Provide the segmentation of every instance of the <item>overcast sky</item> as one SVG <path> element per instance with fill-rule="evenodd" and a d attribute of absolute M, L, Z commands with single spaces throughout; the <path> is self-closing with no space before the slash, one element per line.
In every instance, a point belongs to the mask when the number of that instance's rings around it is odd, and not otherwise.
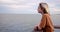
<path fill-rule="evenodd" d="M 60 0 L 0 0 L 0 13 L 7 13 L 8 15 L 8 13 L 21 14 L 37 14 L 37 11 L 38 5 L 41 1 L 42 2 L 48 3 L 49 7 L 50 14 L 51 12 L 52 14 L 56 13 L 56 10 L 59 14 L 60 12 L 59 13 L 60 9 Z"/>

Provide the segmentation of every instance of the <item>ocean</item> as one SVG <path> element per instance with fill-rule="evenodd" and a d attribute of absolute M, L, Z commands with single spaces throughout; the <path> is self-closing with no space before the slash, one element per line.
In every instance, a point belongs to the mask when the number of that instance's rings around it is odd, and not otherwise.
<path fill-rule="evenodd" d="M 0 14 L 0 32 L 32 32 L 33 30 L 35 25 L 39 24 L 42 16 L 38 14 Z M 52 14 L 51 17 L 52 21 L 54 25 L 60 25 L 60 14 Z M 60 29 L 55 29 L 54 32 L 60 32 Z"/>

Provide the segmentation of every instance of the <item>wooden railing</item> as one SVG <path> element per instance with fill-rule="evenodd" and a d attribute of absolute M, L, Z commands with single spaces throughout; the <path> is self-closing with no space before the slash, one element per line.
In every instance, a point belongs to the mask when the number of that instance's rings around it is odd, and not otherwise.
<path fill-rule="evenodd" d="M 60 25 L 54 25 L 55 30 L 56 29 L 60 29 Z M 33 30 L 32 32 L 38 32 L 34 30 Z M 41 32 L 43 31 L 38 31 Z"/>
<path fill-rule="evenodd" d="M 54 28 L 56 29 L 60 29 L 60 25 L 55 25 Z"/>

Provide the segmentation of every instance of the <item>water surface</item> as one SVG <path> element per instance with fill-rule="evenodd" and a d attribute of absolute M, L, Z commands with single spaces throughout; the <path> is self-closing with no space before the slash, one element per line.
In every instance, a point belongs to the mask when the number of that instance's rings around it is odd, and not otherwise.
<path fill-rule="evenodd" d="M 41 18 L 41 15 L 35 14 L 0 14 L 0 32 L 32 32 L 33 29 L 35 25 L 36 25 L 40 22 Z M 60 23 L 60 15 L 51 15 L 52 19 L 54 25 L 59 25 Z M 60 32 L 60 29 L 55 29 L 55 31 L 53 32 Z"/>

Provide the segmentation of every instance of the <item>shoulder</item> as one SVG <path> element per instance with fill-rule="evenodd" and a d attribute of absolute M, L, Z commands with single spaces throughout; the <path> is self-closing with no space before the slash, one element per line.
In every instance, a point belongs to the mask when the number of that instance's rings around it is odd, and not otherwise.
<path fill-rule="evenodd" d="M 50 15 L 48 14 L 44 14 L 43 17 L 50 17 Z"/>
<path fill-rule="evenodd" d="M 49 14 L 45 14 L 42 16 L 51 16 Z"/>
<path fill-rule="evenodd" d="M 47 14 L 43 14 L 43 16 L 47 16 Z"/>

